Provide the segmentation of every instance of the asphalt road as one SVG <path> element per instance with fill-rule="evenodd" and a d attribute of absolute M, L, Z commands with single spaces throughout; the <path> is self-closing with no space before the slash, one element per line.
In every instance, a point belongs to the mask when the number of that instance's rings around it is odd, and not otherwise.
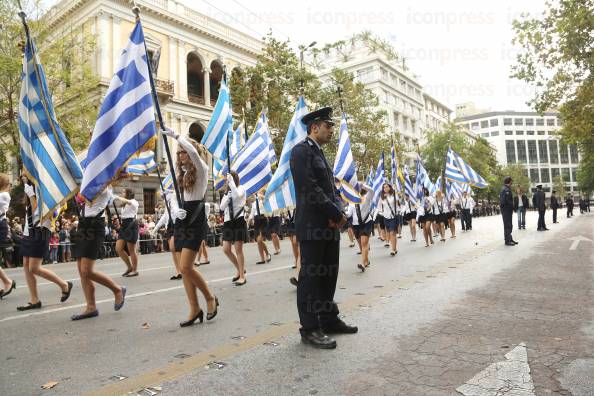
<path fill-rule="evenodd" d="M 343 236 L 337 300 L 345 321 L 359 326 L 359 334 L 337 337 L 338 349 L 324 352 L 300 344 L 294 288 L 290 283 L 292 255 L 288 241 L 282 241 L 282 253 L 267 265 L 257 265 L 256 245 L 246 245 L 247 286 L 233 287 L 234 270 L 219 248 L 209 250 L 211 264 L 200 268 L 220 300 L 219 314 L 214 321 L 182 329 L 178 325 L 188 314 L 182 282 L 168 280 L 174 269 L 169 253 L 140 256 L 140 277 L 120 278 L 125 266 L 115 258 L 98 262 L 97 267 L 128 287 L 126 306 L 119 312 L 114 312 L 111 291 L 97 285 L 100 317 L 75 323 L 68 318 L 82 309 L 84 301 L 75 264 L 50 265 L 60 276 L 76 284 L 69 302 L 59 304 L 60 290 L 42 279 L 38 283 L 43 309 L 33 313 L 16 312 L 16 306 L 27 302 L 28 296 L 21 268 L 7 271 L 17 282 L 17 289 L 0 304 L 0 395 L 160 394 L 245 395 L 381 394 L 392 395 L 507 394 L 523 395 L 556 393 L 561 394 L 594 395 L 594 259 L 594 242 L 568 239 L 581 236 L 594 241 L 593 216 L 581 215 L 549 225 L 550 232 L 535 232 L 536 215 L 528 213 L 528 230 L 513 230 L 518 247 L 504 247 L 500 216 L 474 219 L 474 230 L 426 249 L 421 239 L 411 244 L 407 228 L 399 244 L 399 254 L 393 258 L 379 240 L 373 238 L 370 269 L 362 274 L 355 268 L 360 257 Z M 53 380 L 58 384 L 44 391 L 41 386 Z"/>

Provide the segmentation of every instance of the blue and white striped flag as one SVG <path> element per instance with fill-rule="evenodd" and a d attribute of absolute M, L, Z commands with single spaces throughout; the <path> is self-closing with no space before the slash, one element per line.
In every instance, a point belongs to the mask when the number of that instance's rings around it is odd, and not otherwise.
<path fill-rule="evenodd" d="M 454 152 L 449 147 L 446 157 L 445 178 L 449 180 L 458 182 L 463 183 L 467 183 L 469 182 L 459 168 L 457 164 Z"/>
<path fill-rule="evenodd" d="M 347 125 L 346 115 L 343 113 L 340 127 L 340 131 L 337 151 L 334 164 L 333 171 L 335 179 L 339 181 L 341 186 L 340 191 L 343 199 L 350 203 L 359 204 L 362 202 L 360 191 L 361 188 L 358 181 L 357 174 L 351 148 L 349 135 Z"/>
<path fill-rule="evenodd" d="M 466 179 L 469 184 L 476 187 L 480 188 L 484 188 L 488 186 L 488 184 L 484 178 L 482 177 L 456 153 L 452 150 L 450 150 L 453 157 L 454 157 L 455 161 L 459 169 Z"/>
<path fill-rule="evenodd" d="M 396 192 L 401 192 L 402 190 L 402 185 L 400 179 L 398 163 L 398 161 L 396 157 L 395 147 L 393 143 L 392 142 L 391 155 L 391 183 Z"/>
<path fill-rule="evenodd" d="M 172 173 L 170 173 L 166 175 L 166 176 L 162 181 L 162 186 L 164 190 L 172 190 L 174 189 L 173 180 L 171 174 Z"/>
<path fill-rule="evenodd" d="M 272 173 L 269 150 L 269 144 L 270 138 L 266 136 L 268 133 L 267 129 L 261 129 L 253 134 L 248 140 L 243 148 L 237 155 L 230 168 L 239 174 L 240 183 L 246 191 L 246 197 L 258 191 L 271 181 L 272 177 Z"/>
<path fill-rule="evenodd" d="M 409 197 L 413 203 L 416 203 L 416 196 L 412 181 L 410 177 L 408 166 L 409 165 L 405 165 L 404 168 L 404 189 L 405 195 Z"/>
<path fill-rule="evenodd" d="M 307 108 L 304 99 L 300 96 L 293 116 L 288 128 L 278 166 L 266 190 L 264 202 L 264 208 L 265 212 L 270 213 L 280 209 L 291 208 L 296 205 L 295 189 L 290 168 L 290 158 L 293 147 L 307 136 L 306 126 L 302 123 L 301 119 L 307 112 Z"/>
<path fill-rule="evenodd" d="M 369 187 L 370 186 L 374 183 L 373 182 L 374 171 L 372 167 L 370 167 L 369 173 L 366 180 L 366 181 L 365 185 L 366 183 Z"/>
<path fill-rule="evenodd" d="M 19 102 L 18 123 L 20 135 L 20 152 L 25 172 L 31 181 L 35 184 L 40 220 L 47 219 L 72 196 L 78 191 L 78 185 L 82 178 L 82 170 L 74 152 L 57 121 L 52 102 L 46 83 L 44 71 L 39 61 L 34 44 L 27 31 L 27 40 L 23 62 L 22 82 Z"/>
<path fill-rule="evenodd" d="M 277 158 L 275 154 L 274 146 L 270 135 L 270 131 L 267 117 L 264 111 L 260 113 L 254 134 L 259 132 L 266 140 L 267 138 L 269 158 L 271 165 L 273 165 L 277 162 Z"/>
<path fill-rule="evenodd" d="M 421 160 L 420 155 L 417 155 L 416 183 L 416 195 L 419 200 L 424 196 L 423 191 L 423 187 L 427 187 L 427 185 L 431 183 L 429 176 L 423 165 Z"/>
<path fill-rule="evenodd" d="M 232 135 L 230 147 L 230 152 L 232 161 L 236 155 L 241 149 L 245 143 L 244 136 L 245 123 L 243 119 L 242 121 L 235 130 Z"/>
<path fill-rule="evenodd" d="M 386 181 L 385 177 L 384 160 L 384 154 L 382 151 L 382 154 L 378 162 L 378 163 L 373 180 L 372 188 L 374 192 L 374 196 L 373 203 L 376 207 L 381 197 L 381 193 L 383 185 Z"/>
<path fill-rule="evenodd" d="M 81 194 L 88 200 L 92 201 L 111 182 L 118 177 L 121 170 L 133 155 L 146 146 L 156 137 L 156 127 L 154 113 L 154 104 L 151 90 L 143 30 L 140 21 L 138 21 L 121 56 L 115 73 L 111 81 L 99 113 L 92 136 L 87 158 L 87 165 L 84 171 L 81 189 Z"/>
<path fill-rule="evenodd" d="M 462 194 L 462 192 L 456 187 L 457 183 L 456 182 L 452 182 L 446 179 L 446 195 L 449 200 L 461 198 Z"/>
<path fill-rule="evenodd" d="M 124 173 L 134 175 L 146 175 L 152 172 L 155 172 L 157 168 L 157 164 L 154 159 L 154 153 L 151 149 L 140 153 L 132 157 L 128 163 L 124 172 Z"/>
<path fill-rule="evenodd" d="M 224 162 L 227 160 L 227 140 L 232 132 L 232 126 L 233 122 L 229 91 L 226 82 L 225 74 L 222 79 L 218 98 L 210 120 L 201 142 L 213 156 L 217 160 Z"/>

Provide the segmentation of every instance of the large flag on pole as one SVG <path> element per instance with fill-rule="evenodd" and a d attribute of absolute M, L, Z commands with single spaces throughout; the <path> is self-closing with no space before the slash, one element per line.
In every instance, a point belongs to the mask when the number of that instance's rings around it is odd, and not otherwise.
<path fill-rule="evenodd" d="M 87 199 L 92 201 L 112 181 L 119 176 L 119 173 L 133 155 L 151 143 L 156 137 L 155 109 L 150 84 L 143 30 L 139 20 L 131 34 L 128 42 L 120 57 L 118 65 L 102 104 L 92 136 L 87 158 L 87 165 L 84 172 L 81 190 L 81 194 Z"/>
<path fill-rule="evenodd" d="M 391 155 L 391 183 L 396 192 L 401 192 L 402 190 L 402 185 L 400 179 L 398 163 L 398 161 L 396 157 L 395 147 L 393 143 L 392 142 Z"/>
<path fill-rule="evenodd" d="M 241 149 L 245 143 L 244 136 L 244 126 L 245 122 L 243 119 L 232 135 L 230 147 L 230 153 L 232 161 L 235 156 Z"/>
<path fill-rule="evenodd" d="M 76 193 L 83 174 L 75 154 L 59 125 L 57 121 L 52 102 L 47 86 L 43 68 L 39 61 L 34 43 L 30 37 L 28 27 L 23 17 L 27 39 L 23 62 L 22 82 L 19 102 L 18 123 L 20 135 L 20 152 L 25 172 L 31 181 L 35 184 L 39 215 L 41 220 L 51 217 L 55 210 L 64 205 L 68 199 Z"/>
<path fill-rule="evenodd" d="M 132 157 L 125 169 L 124 173 L 132 175 L 146 175 L 152 172 L 155 172 L 158 166 L 154 159 L 154 153 L 151 149 L 140 153 Z"/>
<path fill-rule="evenodd" d="M 233 122 L 229 91 L 226 82 L 226 77 L 223 76 L 216 104 L 209 123 L 201 142 L 213 156 L 216 159 L 223 163 L 227 160 L 227 140 L 232 132 L 232 126 Z"/>
<path fill-rule="evenodd" d="M 381 197 L 381 192 L 384 184 L 386 180 L 385 178 L 384 159 L 384 154 L 383 151 L 381 156 L 380 156 L 373 180 L 372 188 L 374 192 L 374 196 L 373 203 L 376 207 Z"/>
<path fill-rule="evenodd" d="M 259 115 L 257 124 L 254 133 L 260 133 L 267 140 L 269 157 L 271 165 L 277 162 L 277 158 L 275 154 L 274 146 L 272 140 L 270 136 L 270 131 L 266 114 L 263 110 Z"/>
<path fill-rule="evenodd" d="M 428 174 L 422 163 L 420 155 L 417 155 L 416 183 L 416 191 L 417 199 L 421 199 L 423 196 L 423 187 L 430 187 L 431 182 Z"/>
<path fill-rule="evenodd" d="M 461 183 L 467 183 L 469 182 L 459 168 L 456 161 L 454 152 L 449 147 L 446 157 L 445 178 L 451 181 L 455 181 Z"/>
<path fill-rule="evenodd" d="M 347 125 L 346 115 L 344 113 L 341 120 L 339 140 L 338 143 L 338 148 L 335 159 L 333 170 L 334 177 L 339 181 L 341 186 L 340 191 L 343 198 L 348 202 L 358 204 L 362 202 L 360 194 L 360 186 L 358 181 L 357 174 L 351 148 Z"/>
<path fill-rule="evenodd" d="M 448 154 L 452 155 L 458 168 L 464 176 L 467 181 L 467 183 L 475 187 L 484 188 L 488 186 L 488 184 L 484 178 L 482 177 L 456 153 L 450 149 Z"/>
<path fill-rule="evenodd" d="M 272 178 L 272 174 L 269 150 L 270 137 L 268 136 L 268 130 L 263 128 L 253 133 L 250 137 L 243 148 L 237 155 L 230 168 L 239 174 L 240 183 L 246 191 L 246 197 L 258 191 L 269 183 Z"/>
<path fill-rule="evenodd" d="M 287 208 L 293 208 L 296 204 L 296 198 L 294 184 L 290 168 L 290 158 L 293 147 L 307 136 L 306 126 L 300 121 L 307 112 L 307 108 L 304 99 L 300 96 L 293 116 L 288 128 L 278 166 L 267 188 L 264 201 L 264 212 L 271 213 L 276 210 Z"/>
<path fill-rule="evenodd" d="M 405 165 L 404 168 L 404 191 L 406 196 L 410 198 L 413 203 L 416 203 L 416 196 L 412 181 L 410 177 L 408 166 L 409 165 Z"/>

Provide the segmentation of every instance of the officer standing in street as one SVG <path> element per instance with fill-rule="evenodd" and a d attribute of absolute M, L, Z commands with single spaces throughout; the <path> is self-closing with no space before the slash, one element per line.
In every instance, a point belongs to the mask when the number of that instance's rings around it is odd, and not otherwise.
<path fill-rule="evenodd" d="M 327 107 L 307 114 L 301 120 L 307 127 L 307 137 L 293 148 L 290 161 L 290 167 L 294 182 L 296 197 L 295 230 L 301 253 L 301 266 L 297 291 L 297 306 L 301 324 L 300 330 L 302 341 L 317 348 L 328 349 L 336 348 L 336 341 L 326 334 L 354 333 L 358 331 L 357 327 L 347 325 L 338 317 L 339 311 L 334 299 L 339 267 L 340 230 L 347 221 L 343 213 L 341 200 L 335 187 L 333 173 L 320 147 L 332 139 L 334 122 L 331 117 L 332 108 Z"/>
<path fill-rule="evenodd" d="M 513 200 L 513 195 L 511 189 L 512 179 L 509 175 L 504 178 L 504 185 L 500 193 L 500 206 L 503 222 L 504 230 L 505 246 L 514 246 L 518 244 L 518 242 L 514 241 L 512 237 L 512 231 L 513 227 L 512 223 L 513 211 L 514 207 Z"/>
<path fill-rule="evenodd" d="M 550 198 L 550 205 L 553 212 L 553 223 L 557 223 L 557 211 L 559 207 L 559 203 L 557 198 L 555 194 L 556 194 L 556 191 L 554 189 Z"/>
<path fill-rule="evenodd" d="M 546 208 L 545 201 L 545 197 L 544 193 L 542 189 L 542 185 L 537 185 L 537 190 L 533 197 L 533 204 L 534 208 L 538 210 L 538 218 L 537 231 L 544 231 L 548 230 L 545 223 L 545 214 Z"/>

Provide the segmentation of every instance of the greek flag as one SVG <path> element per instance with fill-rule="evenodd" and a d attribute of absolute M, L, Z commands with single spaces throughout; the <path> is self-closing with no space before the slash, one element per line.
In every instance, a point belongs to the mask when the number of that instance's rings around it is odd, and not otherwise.
<path fill-rule="evenodd" d="M 157 170 L 157 164 L 154 159 L 154 151 L 148 150 L 140 153 L 132 157 L 125 169 L 124 173 L 132 175 L 146 175 Z"/>
<path fill-rule="evenodd" d="M 382 151 L 382 154 L 378 162 L 378 163 L 373 180 L 372 188 L 374 192 L 374 196 L 373 203 L 376 207 L 381 197 L 381 192 L 384 184 L 386 180 L 385 178 L 384 161 L 384 154 Z"/>
<path fill-rule="evenodd" d="M 484 188 L 488 186 L 488 184 L 484 178 L 483 178 L 475 171 L 456 153 L 452 150 L 450 150 L 453 157 L 459 169 L 464 176 L 467 181 L 467 183 L 473 186 L 480 188 Z"/>
<path fill-rule="evenodd" d="M 432 193 L 430 194 L 434 194 L 438 191 L 441 190 L 441 186 L 442 180 L 441 176 L 439 176 L 436 181 L 435 183 L 432 183 L 430 192 Z"/>
<path fill-rule="evenodd" d="M 169 174 L 165 175 L 167 176 L 162 180 L 162 186 L 164 190 L 173 190 L 174 186 L 172 177 L 170 172 Z"/>
<path fill-rule="evenodd" d="M 362 201 L 360 194 L 360 186 L 357 178 L 357 174 L 351 150 L 350 140 L 348 132 L 346 116 L 347 115 L 343 114 L 340 126 L 340 131 L 337 151 L 333 169 L 334 178 L 339 181 L 341 186 L 340 189 L 341 194 L 344 200 L 356 204 L 360 204 Z"/>
<path fill-rule="evenodd" d="M 246 197 L 258 191 L 271 181 L 272 175 L 269 148 L 270 137 L 268 136 L 268 130 L 263 128 L 255 132 L 248 140 L 243 148 L 237 155 L 230 168 L 238 173 L 240 181 L 246 192 Z"/>
<path fill-rule="evenodd" d="M 469 182 L 460 169 L 457 164 L 455 153 L 449 147 L 446 157 L 445 178 L 451 181 L 454 181 L 462 183 L 467 183 Z"/>
<path fill-rule="evenodd" d="M 227 159 L 227 140 L 232 132 L 232 125 L 233 123 L 229 92 L 226 82 L 226 76 L 223 76 L 216 104 L 209 123 L 201 142 L 213 156 L 216 159 L 223 162 Z"/>
<path fill-rule="evenodd" d="M 25 172 L 31 181 L 35 184 L 39 216 L 40 220 L 47 219 L 72 196 L 78 191 L 78 185 L 82 178 L 82 170 L 72 148 L 57 121 L 52 102 L 47 86 L 43 68 L 39 61 L 34 43 L 29 36 L 28 28 L 26 27 L 27 39 L 23 62 L 22 82 L 20 94 L 18 116 L 18 124 L 20 135 L 20 152 Z"/>
<path fill-rule="evenodd" d="M 259 133 L 267 140 L 269 157 L 271 165 L 275 164 L 277 162 L 277 158 L 275 154 L 274 146 L 272 140 L 270 136 L 270 131 L 267 118 L 264 111 L 260 113 L 254 134 Z"/>
<path fill-rule="evenodd" d="M 230 145 L 230 154 L 232 161 L 235 156 L 241 149 L 245 143 L 244 136 L 244 127 L 245 123 L 243 120 L 232 134 Z"/>
<path fill-rule="evenodd" d="M 423 187 L 429 188 L 432 184 L 428 174 L 422 163 L 422 161 L 419 155 L 417 155 L 416 183 L 417 199 L 422 199 L 423 195 L 424 197 L 423 191 Z"/>
<path fill-rule="evenodd" d="M 307 112 L 307 108 L 304 99 L 300 96 L 293 116 L 288 128 L 278 166 L 266 190 L 264 202 L 264 208 L 265 212 L 270 213 L 280 209 L 291 208 L 296 205 L 295 189 L 290 168 L 290 158 L 293 147 L 307 136 L 306 126 L 302 123 L 301 119 Z"/>
<path fill-rule="evenodd" d="M 450 181 L 446 179 L 446 194 L 447 198 L 451 200 L 453 199 L 457 199 L 461 198 L 462 194 L 462 192 L 458 187 L 459 185 L 455 182 L 450 182 Z"/>
<path fill-rule="evenodd" d="M 409 165 L 405 165 L 404 168 L 404 189 L 405 195 L 409 197 L 410 198 L 412 202 L 416 203 L 416 196 L 412 181 L 410 177 L 408 166 Z"/>
<path fill-rule="evenodd" d="M 402 185 L 400 179 L 398 163 L 396 156 L 394 144 L 392 144 L 391 153 L 391 183 L 397 192 L 401 192 L 402 190 Z"/>
<path fill-rule="evenodd" d="M 373 175 L 374 177 L 373 169 L 371 166 L 369 172 L 365 185 L 366 183 L 369 187 L 370 186 L 373 184 Z"/>
<path fill-rule="evenodd" d="M 137 22 L 126 46 L 122 53 L 115 73 L 111 81 L 99 113 L 92 136 L 87 158 L 87 165 L 84 171 L 81 189 L 81 193 L 86 199 L 91 201 L 104 190 L 106 186 L 119 176 L 120 171 L 134 154 L 150 143 L 156 136 L 156 127 L 154 115 L 154 106 L 151 89 L 143 31 L 141 23 Z"/>

